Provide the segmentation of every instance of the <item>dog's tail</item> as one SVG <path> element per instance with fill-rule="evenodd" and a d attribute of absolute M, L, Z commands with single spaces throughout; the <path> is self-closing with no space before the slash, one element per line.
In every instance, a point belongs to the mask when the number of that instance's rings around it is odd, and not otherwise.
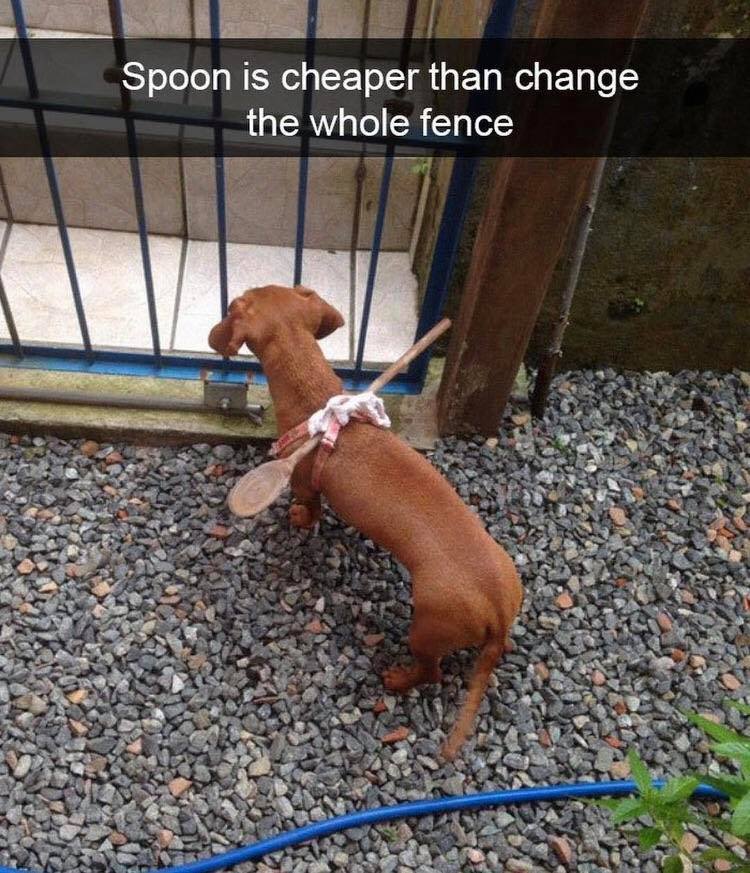
<path fill-rule="evenodd" d="M 497 663 L 505 650 L 505 632 L 498 638 L 493 637 L 485 643 L 478 656 L 470 681 L 467 695 L 456 722 L 442 749 L 443 757 L 449 761 L 453 760 L 472 729 L 476 715 L 487 687 L 491 675 Z"/>

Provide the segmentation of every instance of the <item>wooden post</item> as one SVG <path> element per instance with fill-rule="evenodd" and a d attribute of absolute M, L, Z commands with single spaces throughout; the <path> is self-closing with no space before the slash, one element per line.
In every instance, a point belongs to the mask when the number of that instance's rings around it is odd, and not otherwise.
<path fill-rule="evenodd" d="M 453 329 L 438 400 L 438 422 L 441 433 L 476 432 L 491 436 L 498 426 L 572 221 L 578 212 L 597 159 L 593 158 L 514 158 L 497 160 L 485 209 L 476 238 L 458 315 Z M 535 35 L 539 37 L 633 38 L 648 0 L 623 0 L 617 3 L 605 3 L 600 0 L 543 0 Z"/>

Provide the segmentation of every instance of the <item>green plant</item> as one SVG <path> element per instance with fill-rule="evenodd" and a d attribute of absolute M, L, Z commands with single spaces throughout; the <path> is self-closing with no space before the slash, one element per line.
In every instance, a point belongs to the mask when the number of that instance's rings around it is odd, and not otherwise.
<path fill-rule="evenodd" d="M 609 301 L 607 308 L 609 316 L 614 319 L 622 320 L 638 316 L 647 309 L 647 304 L 645 299 L 635 294 L 629 296 L 626 291 L 622 291 Z"/>
<path fill-rule="evenodd" d="M 726 862 L 724 868 L 732 873 L 750 873 L 750 859 L 744 856 L 750 847 L 750 737 L 695 713 L 682 714 L 713 740 L 711 750 L 719 759 L 732 761 L 739 772 L 730 773 L 721 771 L 674 777 L 660 787 L 654 786 L 650 773 L 636 751 L 631 749 L 628 755 L 632 775 L 638 789 L 638 795 L 618 800 L 604 800 L 599 803 L 610 810 L 616 825 L 641 820 L 640 828 L 636 831 L 641 849 L 647 851 L 659 844 L 665 845 L 670 850 L 662 865 L 663 873 L 690 873 L 695 869 L 692 857 L 694 847 L 687 837 L 688 830 L 696 830 L 710 847 L 699 855 L 701 864 L 710 864 L 718 860 Z M 711 816 L 689 802 L 693 792 L 701 782 L 723 792 L 728 798 L 729 814 Z M 729 700 L 727 704 L 750 717 L 750 706 Z M 741 847 L 743 852 L 734 851 Z"/>
<path fill-rule="evenodd" d="M 428 158 L 422 158 L 414 161 L 411 166 L 411 172 L 416 175 L 426 175 L 430 167 L 430 163 Z"/>
<path fill-rule="evenodd" d="M 380 833 L 384 840 L 389 844 L 394 843 L 398 841 L 398 833 L 396 829 L 387 825 L 380 828 Z"/>

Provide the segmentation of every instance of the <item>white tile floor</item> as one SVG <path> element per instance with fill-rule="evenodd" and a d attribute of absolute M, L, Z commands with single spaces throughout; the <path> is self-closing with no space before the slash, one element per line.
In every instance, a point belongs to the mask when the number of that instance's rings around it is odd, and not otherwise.
<path fill-rule="evenodd" d="M 94 345 L 141 348 L 150 346 L 150 329 L 144 279 L 141 266 L 138 234 L 76 228 L 70 228 L 69 233 L 82 299 L 86 312 L 91 340 Z M 4 285 L 21 339 L 52 344 L 81 342 L 81 335 L 57 227 L 15 223 L 12 227 L 1 270 Z M 178 238 L 151 236 L 150 245 L 155 297 L 160 336 L 169 337 L 177 285 L 181 243 Z M 8 328 L 3 324 L 1 329 L 6 336 Z"/>
<path fill-rule="evenodd" d="M 70 240 L 93 345 L 131 349 L 151 349 L 151 337 L 138 234 L 125 232 L 69 228 Z M 22 341 L 81 344 L 81 337 L 58 231 L 54 226 L 14 223 L 0 271 Z M 218 244 L 192 240 L 188 242 L 181 288 L 179 283 L 182 238 L 153 235 L 149 238 L 159 331 L 163 349 L 193 352 L 208 352 L 207 334 L 219 316 Z M 383 252 L 380 256 L 364 359 L 374 363 L 391 362 L 413 342 L 417 317 L 417 284 L 406 252 Z M 351 325 L 349 254 L 342 251 L 306 250 L 303 263 L 303 283 L 315 289 L 343 313 L 347 326 L 322 342 L 324 352 L 331 361 L 348 361 L 357 341 L 370 253 L 358 252 L 354 329 Z M 230 243 L 227 248 L 230 299 L 249 287 L 272 283 L 291 283 L 294 258 L 293 248 Z M 7 327 L 0 318 L 0 336 L 8 337 Z M 5 225 L 0 221 L 0 240 Z"/>

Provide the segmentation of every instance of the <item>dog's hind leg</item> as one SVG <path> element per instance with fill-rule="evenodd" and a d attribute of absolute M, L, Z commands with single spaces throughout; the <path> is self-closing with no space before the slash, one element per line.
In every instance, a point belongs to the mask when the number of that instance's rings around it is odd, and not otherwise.
<path fill-rule="evenodd" d="M 441 653 L 436 651 L 434 639 L 430 637 L 428 624 L 415 617 L 409 635 L 409 647 L 415 662 L 408 666 L 396 666 L 384 671 L 383 678 L 384 684 L 387 690 L 398 693 L 406 693 L 418 685 L 441 682 L 442 672 L 440 668 Z"/>

